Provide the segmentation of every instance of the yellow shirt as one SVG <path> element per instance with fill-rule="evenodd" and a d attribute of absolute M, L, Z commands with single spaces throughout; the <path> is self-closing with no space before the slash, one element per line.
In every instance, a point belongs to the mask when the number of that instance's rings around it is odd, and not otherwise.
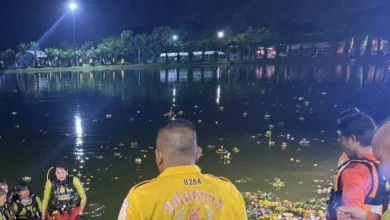
<path fill-rule="evenodd" d="M 209 220 L 213 219 L 234 220 L 247 220 L 245 203 L 241 194 L 231 182 L 227 179 L 206 174 L 202 174 L 198 166 L 193 165 L 181 166 L 168 168 L 156 178 L 150 181 L 143 182 L 133 187 L 127 196 L 122 205 L 118 220 L 142 220 L 146 219 L 151 220 L 158 220 L 162 219 L 166 220 L 199 219 Z"/>

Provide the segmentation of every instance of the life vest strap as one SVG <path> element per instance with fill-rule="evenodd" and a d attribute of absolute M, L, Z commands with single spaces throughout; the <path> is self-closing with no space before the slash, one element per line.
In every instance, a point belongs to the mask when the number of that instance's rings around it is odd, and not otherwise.
<path fill-rule="evenodd" d="M 383 213 L 387 211 L 389 207 L 390 201 L 390 196 L 388 195 L 382 197 L 382 201 Z"/>

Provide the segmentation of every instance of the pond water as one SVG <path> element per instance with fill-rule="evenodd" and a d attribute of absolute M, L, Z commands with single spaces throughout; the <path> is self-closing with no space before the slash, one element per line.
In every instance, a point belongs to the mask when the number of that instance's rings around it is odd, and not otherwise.
<path fill-rule="evenodd" d="M 319 65 L 264 66 L 242 65 L 223 67 L 214 66 L 184 69 L 152 69 L 116 71 L 6 74 L 0 77 L 0 142 L 1 156 L 0 175 L 8 180 L 11 186 L 17 183 L 24 176 L 31 177 L 32 191 L 42 196 L 47 170 L 59 159 L 70 164 L 73 174 L 80 174 L 88 195 L 88 219 L 116 219 L 123 199 L 134 184 L 157 176 L 153 149 L 158 128 L 171 116 L 189 119 L 198 127 L 198 144 L 205 150 L 199 164 L 203 172 L 229 178 L 242 191 L 270 191 L 284 199 L 299 200 L 326 196 L 316 193 L 328 185 L 326 181 L 331 179 L 340 152 L 335 132 L 336 118 L 340 111 L 356 106 L 373 117 L 379 123 L 389 115 L 390 99 L 389 66 L 368 66 L 323 64 Z M 232 153 L 230 163 L 223 161 L 214 151 L 222 146 Z M 271 185 L 276 177 L 286 184 L 278 192 Z M 265 134 L 273 124 L 272 138 L 276 145 L 269 147 L 269 141 Z M 142 159 L 142 165 L 134 164 L 137 157 Z M 233 147 L 240 149 L 238 153 L 231 152 Z"/>

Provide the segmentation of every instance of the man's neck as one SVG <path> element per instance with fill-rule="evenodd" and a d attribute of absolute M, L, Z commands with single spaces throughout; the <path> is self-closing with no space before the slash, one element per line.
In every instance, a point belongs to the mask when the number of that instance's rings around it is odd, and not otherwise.
<path fill-rule="evenodd" d="M 369 146 L 363 147 L 359 147 L 356 153 L 356 156 L 359 158 L 363 157 L 366 154 L 372 154 L 372 149 L 371 145 Z"/>
<path fill-rule="evenodd" d="M 166 169 L 171 168 L 185 166 L 196 165 L 195 160 L 191 160 L 183 159 L 181 160 L 170 160 L 170 162 L 166 164 L 165 164 L 164 168 L 161 172 L 161 173 L 165 171 Z"/>

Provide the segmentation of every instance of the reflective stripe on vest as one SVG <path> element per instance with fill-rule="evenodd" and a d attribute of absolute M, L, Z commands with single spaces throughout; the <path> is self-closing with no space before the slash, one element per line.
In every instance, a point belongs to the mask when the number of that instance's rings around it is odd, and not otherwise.
<path fill-rule="evenodd" d="M 334 185 L 335 192 L 340 192 L 340 190 L 342 194 L 342 190 L 340 185 L 341 175 L 344 170 L 352 163 L 358 163 L 363 164 L 369 168 L 371 176 L 371 187 L 369 193 L 366 197 L 365 199 L 365 203 L 362 208 L 367 211 L 370 211 L 374 213 L 381 214 L 382 214 L 382 205 L 376 204 L 374 205 L 369 202 L 366 202 L 371 199 L 375 199 L 378 195 L 378 190 L 380 186 L 380 182 L 379 175 L 377 167 L 378 164 L 374 161 L 367 160 L 351 159 L 340 166 L 337 170 L 337 172 L 335 178 L 335 187 Z"/>
<path fill-rule="evenodd" d="M 383 211 L 382 205 L 368 205 L 364 204 L 362 207 L 363 210 L 369 211 L 376 214 L 382 215 Z"/>

